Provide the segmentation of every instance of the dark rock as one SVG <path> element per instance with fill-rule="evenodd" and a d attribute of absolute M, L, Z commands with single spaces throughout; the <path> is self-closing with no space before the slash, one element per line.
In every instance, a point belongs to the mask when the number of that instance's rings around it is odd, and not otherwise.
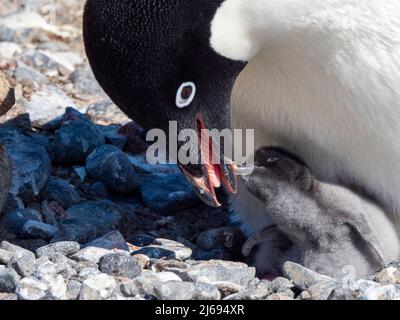
<path fill-rule="evenodd" d="M 57 227 L 37 221 L 31 220 L 29 220 L 23 225 L 22 230 L 23 236 L 28 239 L 42 239 L 49 240 L 57 233 L 58 229 Z"/>
<path fill-rule="evenodd" d="M 5 270 L 0 271 L 0 292 L 12 293 L 15 292 L 15 291 L 18 286 L 20 281 L 20 277 L 18 275 L 14 270 L 10 268 L 3 269 Z"/>
<path fill-rule="evenodd" d="M 146 140 L 145 131 L 138 125 L 134 122 L 130 122 L 119 129 L 119 133 L 127 138 L 127 142 L 125 148 L 126 151 L 132 154 L 137 155 L 142 154 L 146 151 L 148 146 Z"/>
<path fill-rule="evenodd" d="M 127 142 L 127 138 L 119 133 L 120 126 L 99 126 L 100 130 L 101 130 L 107 144 L 115 146 L 121 150 L 123 150 Z"/>
<path fill-rule="evenodd" d="M 68 219 L 61 221 L 60 229 L 51 242 L 64 241 L 75 241 L 84 244 L 103 236 L 112 231 L 117 230 L 121 227 L 123 219 L 123 212 L 120 206 L 109 201 L 99 201 L 95 202 L 88 202 L 78 205 L 72 207 L 67 210 Z"/>
<path fill-rule="evenodd" d="M 132 279 L 137 277 L 141 274 L 142 270 L 138 262 L 129 255 L 129 253 L 112 253 L 104 256 L 100 259 L 99 264 L 99 269 L 104 273 L 115 276 L 130 278 Z"/>
<path fill-rule="evenodd" d="M 100 238 L 94 240 L 86 244 L 85 247 L 96 247 L 111 250 L 117 249 L 118 250 L 129 251 L 129 248 L 124 238 L 120 232 L 118 231 L 113 231 L 109 233 Z"/>
<path fill-rule="evenodd" d="M 71 165 L 84 163 L 88 155 L 97 147 L 105 143 L 104 138 L 98 128 L 93 124 L 87 120 L 79 120 L 75 121 L 70 121 L 63 124 L 60 129 L 55 132 L 54 141 L 54 149 L 56 162 L 63 165 Z"/>
<path fill-rule="evenodd" d="M 8 156 L 6 152 L 0 144 L 0 215 L 1 215 L 4 205 L 9 193 L 11 184 L 12 169 L 12 165 L 11 160 Z"/>
<path fill-rule="evenodd" d="M 57 202 L 62 208 L 67 209 L 72 206 L 80 202 L 80 197 L 78 193 L 71 184 L 67 181 L 62 179 L 54 178 L 50 178 L 46 185 L 44 191 L 44 195 L 47 200 Z"/>
<path fill-rule="evenodd" d="M 231 254 L 233 258 L 237 258 L 241 256 L 241 249 L 245 241 L 245 237 L 239 228 L 231 226 L 232 227 L 224 227 L 216 229 L 212 229 L 204 232 L 199 235 L 196 243 L 198 247 L 202 250 L 207 251 L 211 251 L 217 249 L 223 249 Z"/>
<path fill-rule="evenodd" d="M 90 188 L 90 192 L 95 198 L 96 199 L 106 199 L 111 197 L 110 192 L 107 186 L 103 183 L 99 181 L 98 181 L 93 184 L 92 184 Z"/>
<path fill-rule="evenodd" d="M 103 145 L 94 150 L 87 159 L 86 164 L 86 169 L 89 175 L 100 181 L 113 190 L 120 193 L 129 193 L 133 192 L 137 185 L 137 177 L 134 169 L 126 155 L 121 150 L 114 146 L 108 145 Z"/>
<path fill-rule="evenodd" d="M 23 228 L 24 224 L 28 221 L 34 221 L 41 222 L 41 217 L 40 213 L 35 210 L 31 209 L 17 209 L 6 213 L 4 217 L 3 224 L 6 230 L 11 233 L 20 237 L 24 234 Z"/>
<path fill-rule="evenodd" d="M 134 245 L 139 247 L 143 247 L 148 246 L 152 244 L 156 238 L 156 237 L 150 235 L 144 234 L 134 234 L 129 238 L 129 242 Z"/>
<path fill-rule="evenodd" d="M 37 143 L 32 139 L 24 135 L 17 130 L 0 130 L 0 145 L 2 142 L 8 154 L 12 161 L 13 173 L 11 187 L 11 193 L 21 198 L 24 202 L 28 202 L 40 194 L 46 183 L 51 171 L 51 165 L 49 156 L 45 148 Z"/>
<path fill-rule="evenodd" d="M 164 174 L 161 173 L 157 174 L 142 175 L 142 182 L 139 187 L 142 199 L 146 207 L 147 207 L 159 213 L 166 214 L 174 214 L 182 210 L 190 208 L 199 204 L 200 201 L 194 192 L 191 185 L 187 181 L 185 177 L 181 174 Z"/>
<path fill-rule="evenodd" d="M 41 207 L 42 214 L 45 222 L 51 225 L 55 225 L 57 223 L 57 219 L 56 218 L 55 213 L 48 202 L 49 201 L 43 201 Z"/>
<path fill-rule="evenodd" d="M 133 252 L 134 255 L 138 254 L 142 254 L 147 256 L 152 259 L 162 259 L 160 258 L 172 259 L 185 260 L 191 257 L 192 254 L 192 250 L 180 243 L 171 240 L 163 239 L 154 239 L 154 244 Z"/>

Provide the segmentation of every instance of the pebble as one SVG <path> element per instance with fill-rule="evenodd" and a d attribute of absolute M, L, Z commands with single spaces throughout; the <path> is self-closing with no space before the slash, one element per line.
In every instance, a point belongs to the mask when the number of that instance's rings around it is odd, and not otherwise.
<path fill-rule="evenodd" d="M 284 292 L 294 289 L 294 284 L 289 280 L 285 278 L 281 277 L 276 277 L 271 283 L 271 288 L 274 292 L 275 293 Z"/>
<path fill-rule="evenodd" d="M 330 282 L 332 283 L 337 282 L 335 279 L 319 274 L 304 267 L 298 264 L 290 262 L 286 262 L 283 269 L 284 269 L 285 276 L 291 280 L 297 288 L 302 289 L 300 290 L 306 291 L 310 287 L 315 284 L 319 282 Z"/>
<path fill-rule="evenodd" d="M 92 104 L 87 108 L 86 114 L 94 123 L 107 126 L 114 124 L 124 124 L 131 121 L 111 100 L 107 99 L 106 100 L 102 100 Z M 126 137 L 125 142 L 126 144 Z"/>
<path fill-rule="evenodd" d="M 39 258 L 43 256 L 51 256 L 56 253 L 59 253 L 66 256 L 70 256 L 76 253 L 80 250 L 80 246 L 79 243 L 71 241 L 62 241 L 64 242 L 59 242 L 55 243 L 39 248 L 36 252 L 37 257 Z"/>
<path fill-rule="evenodd" d="M 101 272 L 111 275 L 121 277 L 130 278 L 132 279 L 137 277 L 141 274 L 142 270 L 139 264 L 136 260 L 132 258 L 128 252 L 124 253 L 123 251 L 119 253 L 112 253 L 101 257 L 99 261 L 99 268 Z"/>
<path fill-rule="evenodd" d="M 94 247 L 86 247 L 70 257 L 72 259 L 78 262 L 89 262 L 98 263 L 101 258 L 106 255 L 110 253 L 110 250 Z"/>
<path fill-rule="evenodd" d="M 221 300 L 221 295 L 217 287 L 212 285 L 177 281 L 167 281 L 169 282 L 157 283 L 154 287 L 154 292 L 156 297 L 160 300 Z"/>
<path fill-rule="evenodd" d="M 82 284 L 82 288 L 78 298 L 81 300 L 103 300 L 108 298 L 111 294 L 117 285 L 115 281 L 112 277 L 105 274 L 97 274 L 85 280 Z"/>
<path fill-rule="evenodd" d="M 17 68 L 15 76 L 20 78 L 19 80 L 23 83 L 27 81 L 30 82 L 30 78 L 34 78 L 36 85 L 32 88 L 40 87 L 40 90 L 35 90 L 30 99 L 26 104 L 26 110 L 29 114 L 33 125 L 39 128 L 45 128 L 47 124 L 63 115 L 66 108 L 74 105 L 74 102 L 61 90 L 53 86 L 42 86 L 48 82 L 46 77 L 43 78 L 43 74 L 36 71 L 23 64 L 18 64 L 22 67 Z"/>
<path fill-rule="evenodd" d="M 132 193 L 137 186 L 138 179 L 134 169 L 126 155 L 117 147 L 109 145 L 104 145 L 95 149 L 88 157 L 86 161 L 86 170 L 91 177 L 102 182 L 111 189 L 119 193 L 126 194 Z"/>
<path fill-rule="evenodd" d="M 4 270 L 0 270 L 0 292 L 10 293 L 14 293 L 20 282 L 20 278 L 19 276 L 13 269 L 9 268 L 5 268 Z"/>
<path fill-rule="evenodd" d="M 26 277 L 21 280 L 20 284 L 17 289 L 16 292 L 20 300 L 41 300 L 46 298 L 47 297 L 49 288 L 48 285 L 41 281 L 33 277 Z"/>
<path fill-rule="evenodd" d="M 397 270 L 399 269 L 392 267 L 388 267 L 390 268 L 385 269 L 378 273 L 375 277 L 375 281 L 385 285 L 388 284 L 400 284 L 400 270 Z"/>
<path fill-rule="evenodd" d="M 186 269 L 176 271 L 179 276 L 185 281 L 191 281 L 195 282 L 201 277 L 209 278 L 208 279 L 213 282 L 216 281 L 227 281 L 232 282 L 244 287 L 247 287 L 252 280 L 254 279 L 255 275 L 255 268 L 249 267 L 246 264 L 242 263 L 226 261 L 210 260 L 212 261 L 196 262 L 191 266 Z"/>
<path fill-rule="evenodd" d="M 0 42 L 0 59 L 9 60 L 11 60 L 16 54 L 20 54 L 22 51 L 21 47 L 17 44 L 13 42 Z"/>
<path fill-rule="evenodd" d="M 0 249 L 0 265 L 3 264 L 5 265 L 9 263 L 11 260 L 13 256 L 12 252 L 7 251 L 2 249 Z"/>
<path fill-rule="evenodd" d="M 34 273 L 36 265 L 36 259 L 31 255 L 27 254 L 23 254 L 19 256 L 14 256 L 8 265 L 12 267 L 18 274 L 24 278 L 24 277 L 28 277 L 32 275 Z"/>
<path fill-rule="evenodd" d="M 244 290 L 240 290 L 240 291 L 227 296 L 224 300 L 261 300 L 265 299 L 270 295 L 273 293 L 270 282 L 266 280 L 261 280 L 254 286 Z"/>
<path fill-rule="evenodd" d="M 68 282 L 66 296 L 67 300 L 77 300 L 79 296 L 79 294 L 81 290 L 82 285 L 79 281 L 75 280 L 71 280 Z"/>

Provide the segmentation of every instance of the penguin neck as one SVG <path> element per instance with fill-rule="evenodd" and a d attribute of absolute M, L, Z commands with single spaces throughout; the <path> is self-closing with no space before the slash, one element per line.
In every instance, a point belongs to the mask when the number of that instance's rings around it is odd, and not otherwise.
<path fill-rule="evenodd" d="M 211 37 L 210 41 L 211 45 L 216 52 L 230 59 L 244 61 L 249 61 L 254 58 L 267 42 L 289 31 L 294 21 L 307 16 L 307 12 L 316 7 L 321 7 L 321 5 L 317 5 L 318 0 L 253 0 L 249 1 L 237 0 L 225 0 L 217 11 L 211 23 Z M 330 0 L 338 2 L 342 0 Z"/>

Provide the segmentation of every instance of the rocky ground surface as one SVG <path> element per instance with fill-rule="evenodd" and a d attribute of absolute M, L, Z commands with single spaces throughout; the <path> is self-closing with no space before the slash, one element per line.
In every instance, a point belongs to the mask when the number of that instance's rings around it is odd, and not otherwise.
<path fill-rule="evenodd" d="M 245 238 L 238 227 L 230 223 L 227 208 L 212 209 L 201 204 L 175 165 L 149 166 L 143 157 L 146 147 L 143 131 L 134 123 L 125 117 L 107 97 L 95 81 L 84 54 L 81 35 L 82 0 L 53 0 L 17 1 L 0 2 L 0 282 L 0 300 L 27 300 L 50 299 L 60 300 L 153 299 L 239 300 L 244 299 L 287 300 L 334 299 L 400 299 L 400 264 L 394 263 L 369 279 L 359 280 L 349 276 L 339 280 L 326 277 L 289 262 L 285 266 L 285 275 L 272 281 L 257 279 L 255 269 L 244 263 L 241 251 Z"/>

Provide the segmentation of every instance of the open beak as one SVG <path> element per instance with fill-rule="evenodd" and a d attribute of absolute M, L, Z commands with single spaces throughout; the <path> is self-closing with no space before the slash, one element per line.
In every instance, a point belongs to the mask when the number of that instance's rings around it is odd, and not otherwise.
<path fill-rule="evenodd" d="M 215 190 L 223 186 L 228 193 L 237 193 L 237 167 L 232 161 L 222 156 L 220 157 L 215 155 L 215 152 L 221 152 L 214 147 L 212 139 L 205 130 L 206 128 L 205 124 L 200 114 L 198 114 L 196 118 L 196 122 L 200 144 L 200 154 L 202 166 L 201 166 L 203 175 L 199 177 L 196 177 L 189 172 L 183 165 L 179 165 L 181 170 L 188 180 L 194 187 L 195 191 L 201 200 L 211 207 L 220 207 L 221 205 L 217 198 Z M 213 163 L 213 159 L 219 159 L 218 163 Z"/>

